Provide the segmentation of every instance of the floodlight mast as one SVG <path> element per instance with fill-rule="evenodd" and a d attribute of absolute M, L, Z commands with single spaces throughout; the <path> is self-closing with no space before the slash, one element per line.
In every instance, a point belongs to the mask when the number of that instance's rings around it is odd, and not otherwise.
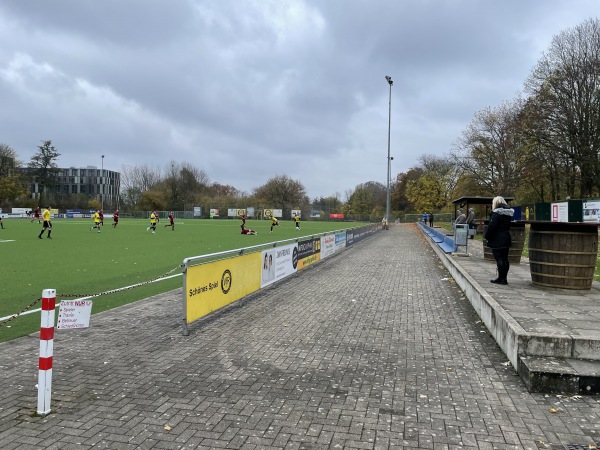
<path fill-rule="evenodd" d="M 386 75 L 385 78 L 389 85 L 389 96 L 388 119 L 388 134 L 387 157 L 387 180 L 386 203 L 386 222 L 390 222 L 390 191 L 391 169 L 391 165 L 390 146 L 391 124 L 391 90 L 393 82 L 390 76 Z"/>

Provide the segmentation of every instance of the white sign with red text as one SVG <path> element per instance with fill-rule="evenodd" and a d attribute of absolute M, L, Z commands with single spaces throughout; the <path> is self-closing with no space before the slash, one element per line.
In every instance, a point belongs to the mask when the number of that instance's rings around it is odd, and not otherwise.
<path fill-rule="evenodd" d="M 92 305 L 92 300 L 60 300 L 58 319 L 56 329 L 76 329 L 89 327 Z"/>
<path fill-rule="evenodd" d="M 551 222 L 568 222 L 568 202 L 558 202 L 551 204 Z"/>

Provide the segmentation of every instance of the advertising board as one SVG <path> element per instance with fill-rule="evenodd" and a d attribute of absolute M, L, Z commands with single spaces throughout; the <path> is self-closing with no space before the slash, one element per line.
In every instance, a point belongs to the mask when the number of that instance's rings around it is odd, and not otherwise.
<path fill-rule="evenodd" d="M 271 284 L 297 272 L 298 259 L 297 261 L 297 244 L 291 244 L 282 247 L 278 247 L 261 252 L 262 269 L 261 272 L 261 287 Z"/>
<path fill-rule="evenodd" d="M 190 323 L 249 294 L 258 290 L 261 282 L 261 267 L 260 252 L 247 255 L 239 256 L 196 266 L 188 267 L 185 276 L 186 322 Z"/>

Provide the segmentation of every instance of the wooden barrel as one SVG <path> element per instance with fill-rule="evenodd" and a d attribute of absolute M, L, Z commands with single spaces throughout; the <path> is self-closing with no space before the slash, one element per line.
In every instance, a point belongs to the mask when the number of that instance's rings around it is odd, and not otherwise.
<path fill-rule="evenodd" d="M 525 241 L 525 223 L 511 223 L 511 227 L 509 231 L 511 236 L 511 246 L 509 249 L 509 263 L 514 264 L 518 264 L 520 263 Z M 485 260 L 495 261 L 491 248 L 487 247 L 487 240 L 483 239 L 484 257 Z M 487 223 L 484 227 L 484 236 L 487 229 Z"/>
<path fill-rule="evenodd" d="M 595 270 L 598 248 L 598 232 L 596 226 L 583 226 L 583 224 L 563 224 L 555 226 L 532 224 L 529 236 L 529 250 L 530 270 L 533 284 L 536 285 L 557 288 L 578 290 L 591 288 Z"/>

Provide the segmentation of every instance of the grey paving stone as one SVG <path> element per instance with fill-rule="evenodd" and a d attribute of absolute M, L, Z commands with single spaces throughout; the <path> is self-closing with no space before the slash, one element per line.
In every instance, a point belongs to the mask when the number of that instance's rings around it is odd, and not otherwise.
<path fill-rule="evenodd" d="M 56 333 L 53 413 L 44 418 L 30 416 L 35 409 L 38 342 L 34 336 L 0 344 L 0 439 L 4 448 L 69 448 L 152 449 L 173 448 L 288 449 L 353 448 L 358 449 L 411 448 L 453 449 L 552 448 L 566 444 L 600 444 L 600 397 L 529 394 L 463 294 L 441 264 L 419 231 L 413 225 L 399 225 L 307 270 L 202 323 L 190 326 L 191 335 L 182 337 L 179 326 L 182 293 L 178 290 L 92 317 L 90 329 L 80 332 Z M 552 308 L 547 298 L 516 277 L 531 301 L 537 301 L 559 326 L 578 326 L 578 311 L 591 306 L 590 296 L 564 295 L 578 309 Z M 483 278 L 494 266 L 479 263 L 478 271 Z M 520 306 L 518 313 L 529 313 Z"/>

